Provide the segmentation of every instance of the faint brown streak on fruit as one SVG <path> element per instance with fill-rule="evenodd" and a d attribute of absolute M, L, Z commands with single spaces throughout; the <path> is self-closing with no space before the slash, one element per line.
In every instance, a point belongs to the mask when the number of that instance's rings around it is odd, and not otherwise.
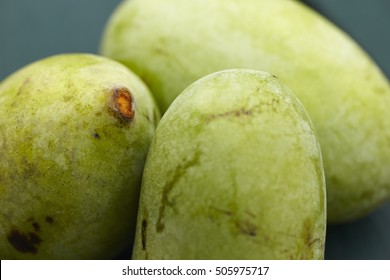
<path fill-rule="evenodd" d="M 317 247 L 322 248 L 323 244 L 324 245 L 321 239 L 316 237 L 313 235 L 314 229 L 313 219 L 309 217 L 304 221 L 302 231 L 302 235 L 304 242 L 305 245 L 309 251 L 311 251 L 313 247 Z"/>
<path fill-rule="evenodd" d="M 199 163 L 200 154 L 197 150 L 192 157 L 186 162 L 182 165 L 178 166 L 174 173 L 172 175 L 170 179 L 165 185 L 163 189 L 161 201 L 161 205 L 159 210 L 159 214 L 156 226 L 156 230 L 157 232 L 161 232 L 165 227 L 163 220 L 165 214 L 166 206 L 168 205 L 172 205 L 172 204 L 169 200 L 169 195 L 172 190 L 181 177 L 186 173 L 187 169 Z"/>
<path fill-rule="evenodd" d="M 211 207 L 211 210 L 213 210 L 226 215 L 228 216 L 232 216 L 233 214 L 234 213 L 230 210 L 221 209 L 216 207 Z"/>
<path fill-rule="evenodd" d="M 134 117 L 135 113 L 134 102 L 133 98 L 130 92 L 127 88 L 118 88 L 113 90 L 113 93 L 110 101 L 109 102 L 109 110 L 118 118 L 122 121 L 127 123 L 131 121 Z"/>
<path fill-rule="evenodd" d="M 239 220 L 235 222 L 236 225 L 242 234 L 248 235 L 251 236 L 256 236 L 256 232 L 257 228 L 256 225 L 246 220 Z"/>
<path fill-rule="evenodd" d="M 142 221 L 141 233 L 142 239 L 142 249 L 145 250 L 146 250 L 146 246 L 147 232 L 146 234 L 147 226 L 147 221 L 148 220 L 144 219 Z"/>
<path fill-rule="evenodd" d="M 162 48 L 156 47 L 153 49 L 156 54 L 158 55 L 165 56 L 169 56 L 169 54 Z"/>
<path fill-rule="evenodd" d="M 153 121 L 155 126 L 157 126 L 157 125 L 159 121 L 158 112 L 157 114 L 156 110 L 153 110 Z"/>
<path fill-rule="evenodd" d="M 216 114 L 211 114 L 207 116 L 207 120 L 210 121 L 221 118 L 229 117 L 233 117 L 248 116 L 252 115 L 254 113 L 250 110 L 248 110 L 244 108 L 241 108 L 241 109 L 229 111 L 227 112 Z"/>
<path fill-rule="evenodd" d="M 27 233 L 29 234 L 20 233 L 18 230 L 15 229 L 11 230 L 7 237 L 8 240 L 11 245 L 18 251 L 24 253 L 33 253 L 33 254 L 37 253 L 38 249 L 38 245 L 42 242 L 41 238 L 36 234 L 32 232 Z"/>
<path fill-rule="evenodd" d="M 23 82 L 23 83 L 19 89 L 18 88 L 17 95 L 18 95 L 22 94 L 25 90 L 26 85 L 27 85 L 31 82 L 31 78 L 29 77 L 27 77 Z"/>
<path fill-rule="evenodd" d="M 249 211 L 245 211 L 246 214 L 251 217 L 254 218 L 256 217 L 255 214 Z"/>

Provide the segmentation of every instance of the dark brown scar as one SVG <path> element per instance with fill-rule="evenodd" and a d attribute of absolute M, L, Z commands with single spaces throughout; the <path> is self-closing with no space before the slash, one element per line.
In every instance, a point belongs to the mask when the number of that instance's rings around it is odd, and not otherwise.
<path fill-rule="evenodd" d="M 118 88 L 113 90 L 113 94 L 109 105 L 110 109 L 114 114 L 117 117 L 121 120 L 125 122 L 129 122 L 134 118 L 135 114 L 134 101 L 132 96 L 130 92 L 127 88 Z"/>

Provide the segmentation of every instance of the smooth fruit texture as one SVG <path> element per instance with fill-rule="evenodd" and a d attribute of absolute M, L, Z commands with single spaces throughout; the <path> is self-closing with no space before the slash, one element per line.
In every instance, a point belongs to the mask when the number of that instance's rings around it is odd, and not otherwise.
<path fill-rule="evenodd" d="M 102 53 L 131 67 L 150 87 L 163 112 L 179 93 L 192 82 L 203 76 L 215 71 L 232 68 L 245 68 L 267 71 L 279 77 L 299 98 L 309 113 L 317 130 L 323 153 L 328 191 L 328 222 L 341 222 L 354 220 L 367 214 L 390 196 L 390 87 L 386 78 L 356 43 L 321 16 L 297 1 L 269 0 L 228 0 L 220 1 L 198 0 L 130 0 L 123 3 L 112 16 L 102 41 Z"/>
<path fill-rule="evenodd" d="M 122 65 L 109 59 L 87 54 L 65 54 L 44 59 L 27 66 L 5 79 L 0 86 L 0 259 L 87 259 L 114 258 L 121 252 L 132 247 L 142 172 L 146 155 L 159 115 L 149 91 L 139 78 Z"/>
<path fill-rule="evenodd" d="M 133 259 L 322 259 L 324 255 L 325 230 L 326 218 L 325 183 L 320 148 L 311 122 L 305 110 L 293 94 L 274 77 L 268 73 L 248 70 L 229 70 L 212 74 L 201 79 L 190 86 L 177 98 L 165 114 L 157 128 L 147 159 L 144 172 L 133 255 Z"/>

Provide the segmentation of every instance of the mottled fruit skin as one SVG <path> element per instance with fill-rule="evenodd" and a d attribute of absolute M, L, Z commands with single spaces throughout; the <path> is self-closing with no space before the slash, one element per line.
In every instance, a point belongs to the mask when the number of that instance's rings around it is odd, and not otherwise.
<path fill-rule="evenodd" d="M 29 65 L 6 78 L 0 85 L 0 259 L 103 259 L 114 258 L 120 253 L 131 248 L 133 242 L 140 185 L 143 167 L 159 114 L 149 91 L 140 79 L 123 65 L 103 57 L 86 54 L 64 54 L 47 58 Z"/>
<path fill-rule="evenodd" d="M 355 42 L 322 17 L 297 1 L 271 0 L 228 0 L 220 1 L 198 0 L 130 0 L 124 2 L 113 15 L 107 26 L 102 42 L 102 53 L 131 67 L 150 87 L 162 111 L 166 110 L 175 97 L 190 84 L 201 77 L 216 71 L 232 68 L 256 69 L 269 72 L 279 77 L 299 98 L 307 110 L 317 130 L 323 153 L 328 192 L 328 221 L 335 223 L 354 220 L 367 214 L 390 197 L 390 87 L 388 81 L 377 67 Z"/>
<path fill-rule="evenodd" d="M 159 123 L 145 165 L 133 255 L 133 259 L 323 259 L 324 251 L 326 216 L 325 182 L 320 149 L 312 124 L 305 110 L 293 94 L 274 77 L 268 73 L 248 70 L 227 70 L 206 76 L 188 87 L 173 103 Z"/>

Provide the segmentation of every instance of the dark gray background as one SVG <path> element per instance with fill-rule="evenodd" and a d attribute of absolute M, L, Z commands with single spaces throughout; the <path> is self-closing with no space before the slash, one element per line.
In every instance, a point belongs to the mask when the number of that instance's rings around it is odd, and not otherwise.
<path fill-rule="evenodd" d="M 55 54 L 73 52 L 82 52 L 97 53 L 101 35 L 104 26 L 109 16 L 121 0 L 0 0 L 0 80 L 27 64 L 42 58 Z M 390 77 L 390 0 L 306 0 L 305 2 L 330 19 L 353 37 L 372 56 L 388 77 Z M 388 203 L 366 218 L 352 223 L 328 227 L 326 250 L 326 259 L 390 259 L 390 204 Z"/>

